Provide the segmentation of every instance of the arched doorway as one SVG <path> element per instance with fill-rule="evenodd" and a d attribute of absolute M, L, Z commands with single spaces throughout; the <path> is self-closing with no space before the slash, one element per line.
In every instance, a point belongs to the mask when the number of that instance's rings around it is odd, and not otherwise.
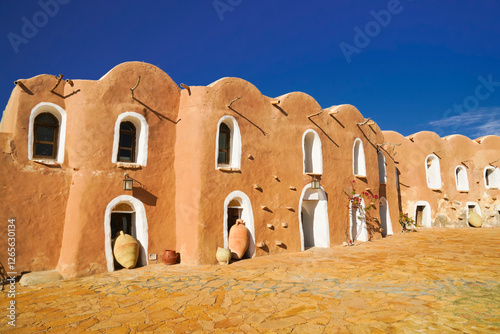
<path fill-rule="evenodd" d="M 380 204 L 379 211 L 380 209 L 381 226 L 382 230 L 383 228 L 382 235 L 382 236 L 393 235 L 392 220 L 391 222 L 390 214 L 389 205 L 387 201 L 383 196 L 380 200 Z"/>
<path fill-rule="evenodd" d="M 310 184 L 303 189 L 300 202 L 299 222 L 300 226 L 301 245 L 301 249 L 304 250 L 311 247 L 330 247 L 330 237 L 326 194 L 323 189 L 312 189 Z"/>
<path fill-rule="evenodd" d="M 124 230 L 124 232 L 133 236 L 139 244 L 140 248 L 138 261 L 136 266 L 138 267 L 147 265 L 148 241 L 148 228 L 145 210 L 143 203 L 134 197 L 127 195 L 121 195 L 111 201 L 106 208 L 104 221 L 105 243 L 105 252 L 108 272 L 115 271 L 114 264 L 114 259 L 112 247 L 112 242 L 120 230 Z"/>
<path fill-rule="evenodd" d="M 253 213 L 250 200 L 247 195 L 240 191 L 234 191 L 226 197 L 224 204 L 224 224 L 223 229 L 224 243 L 224 247 L 228 248 L 229 241 L 228 243 L 229 230 L 235 223 L 237 219 L 242 219 L 247 227 L 249 235 L 249 246 L 243 258 L 252 258 L 255 254 L 255 233 Z"/>
<path fill-rule="evenodd" d="M 352 202 L 350 205 L 350 236 L 352 242 L 357 241 L 368 241 L 368 234 L 366 224 L 366 217 L 364 208 L 365 206 L 364 199 L 358 195 L 359 200 L 360 204 L 358 208 L 353 208 Z"/>
<path fill-rule="evenodd" d="M 431 213 L 431 209 L 429 203 L 425 201 L 418 201 L 415 205 L 415 223 L 417 227 L 420 226 L 426 227 L 430 228 L 432 226 Z"/>

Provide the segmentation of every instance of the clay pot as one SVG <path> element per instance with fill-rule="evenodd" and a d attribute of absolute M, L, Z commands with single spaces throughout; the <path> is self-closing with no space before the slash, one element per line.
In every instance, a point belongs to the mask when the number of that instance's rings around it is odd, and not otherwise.
<path fill-rule="evenodd" d="M 178 253 L 174 250 L 165 250 L 163 254 L 162 255 L 162 262 L 166 265 L 172 265 L 177 263 L 178 255 Z"/>
<path fill-rule="evenodd" d="M 248 230 L 245 226 L 243 220 L 239 219 L 236 220 L 236 224 L 232 226 L 229 232 L 229 248 L 232 253 L 232 258 L 238 260 L 242 258 L 249 246 Z"/>
<path fill-rule="evenodd" d="M 136 240 L 131 236 L 120 230 L 120 234 L 115 241 L 113 252 L 115 258 L 117 262 L 125 268 L 129 269 L 134 268 L 137 262 L 139 254 L 139 246 Z"/>
<path fill-rule="evenodd" d="M 480 215 L 475 212 L 471 211 L 470 213 L 469 211 L 469 216 L 468 221 L 471 226 L 478 228 L 482 226 L 483 221 Z"/>
<path fill-rule="evenodd" d="M 232 256 L 231 251 L 230 249 L 226 248 L 222 248 L 218 247 L 217 250 L 216 254 L 216 258 L 220 265 L 225 265 L 229 264 L 230 261 Z"/>

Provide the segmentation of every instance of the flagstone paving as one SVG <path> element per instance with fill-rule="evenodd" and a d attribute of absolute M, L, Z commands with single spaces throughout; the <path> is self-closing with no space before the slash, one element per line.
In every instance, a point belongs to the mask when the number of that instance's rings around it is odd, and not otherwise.
<path fill-rule="evenodd" d="M 3 290 L 0 302 L 0 333 L 7 333 L 208 333 L 487 333 L 500 332 L 500 229 L 489 228 L 475 229 L 425 229 L 416 233 L 400 234 L 372 242 L 362 243 L 352 247 L 333 247 L 329 249 L 312 249 L 305 252 L 263 257 L 233 263 L 228 266 L 166 266 L 161 264 L 130 270 L 124 270 L 73 280 L 28 287 L 16 285 L 16 328 L 7 324 L 6 309 L 10 300 Z"/>

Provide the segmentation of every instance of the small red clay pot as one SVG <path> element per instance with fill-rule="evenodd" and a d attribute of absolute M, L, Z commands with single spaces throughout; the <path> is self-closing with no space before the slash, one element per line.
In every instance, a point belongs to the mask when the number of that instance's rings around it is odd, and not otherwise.
<path fill-rule="evenodd" d="M 162 262 L 166 265 L 172 265 L 177 263 L 178 255 L 178 253 L 174 250 L 165 250 L 163 254 L 162 255 Z"/>

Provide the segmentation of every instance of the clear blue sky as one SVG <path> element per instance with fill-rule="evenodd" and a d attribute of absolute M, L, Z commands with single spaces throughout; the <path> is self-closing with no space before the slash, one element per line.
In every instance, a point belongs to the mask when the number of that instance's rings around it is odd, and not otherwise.
<path fill-rule="evenodd" d="M 309 93 L 323 107 L 347 103 L 355 105 L 365 116 L 374 119 L 383 130 L 394 130 L 406 135 L 425 130 L 435 131 L 442 136 L 459 133 L 475 138 L 481 135 L 500 134 L 500 4 L 499 0 L 459 1 L 400 0 L 364 1 L 232 0 L 94 1 L 60 0 L 16 1 L 0 0 L 0 112 L 5 108 L 15 80 L 42 74 L 62 74 L 71 79 L 98 79 L 116 65 L 126 61 L 144 61 L 160 67 L 178 83 L 193 85 L 207 85 L 220 78 L 230 76 L 240 77 L 254 84 L 264 95 L 275 97 L 293 91 Z M 31 24 L 35 25 L 36 31 L 28 29 Z"/>

